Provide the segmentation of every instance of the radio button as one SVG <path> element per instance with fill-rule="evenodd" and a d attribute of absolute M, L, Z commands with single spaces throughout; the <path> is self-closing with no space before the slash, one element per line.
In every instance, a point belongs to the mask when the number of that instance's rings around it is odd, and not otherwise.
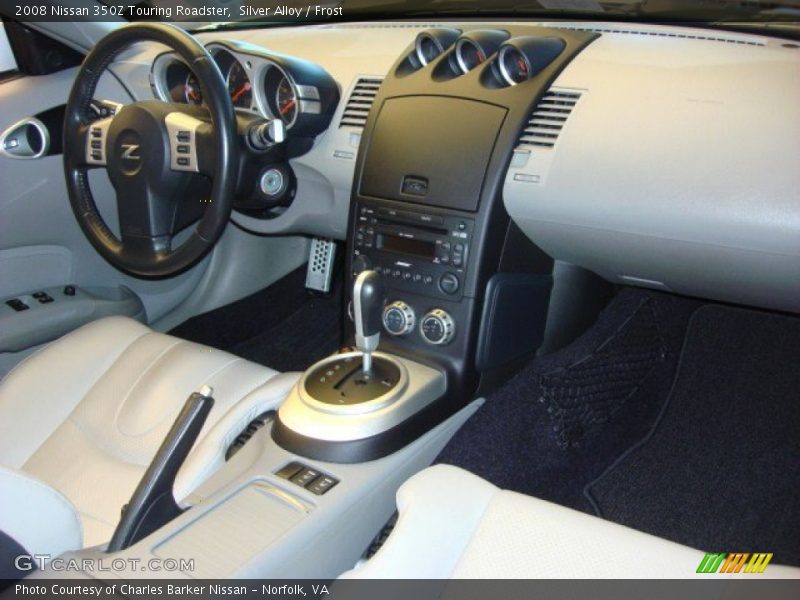
<path fill-rule="evenodd" d="M 425 275 L 423 280 L 426 285 L 429 285 L 433 283 L 433 277 L 430 275 Z"/>
<path fill-rule="evenodd" d="M 445 273 L 440 277 L 439 282 L 439 287 L 443 293 L 450 294 L 450 295 L 454 294 L 459 290 L 460 286 L 460 281 L 456 275 L 452 273 Z"/>
<path fill-rule="evenodd" d="M 408 334 L 413 330 L 416 323 L 416 316 L 413 309 L 404 302 L 400 301 L 395 301 L 387 306 L 384 310 L 383 317 L 383 321 L 384 327 L 389 334 L 396 336 L 400 336 Z"/>

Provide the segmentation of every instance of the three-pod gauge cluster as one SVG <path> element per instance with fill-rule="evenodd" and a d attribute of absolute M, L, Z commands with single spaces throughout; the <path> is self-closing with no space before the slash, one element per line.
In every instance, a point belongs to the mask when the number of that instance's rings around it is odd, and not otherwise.
<path fill-rule="evenodd" d="M 511 37 L 508 32 L 501 30 L 473 30 L 465 32 L 456 29 L 439 28 L 422 31 L 416 38 L 413 50 L 402 64 L 398 74 L 406 75 L 430 66 L 434 80 L 443 81 L 464 75 L 482 66 L 481 81 L 489 87 L 507 87 L 522 84 L 531 79 L 555 59 L 566 47 L 565 41 L 557 37 L 543 37 L 529 36 Z"/>

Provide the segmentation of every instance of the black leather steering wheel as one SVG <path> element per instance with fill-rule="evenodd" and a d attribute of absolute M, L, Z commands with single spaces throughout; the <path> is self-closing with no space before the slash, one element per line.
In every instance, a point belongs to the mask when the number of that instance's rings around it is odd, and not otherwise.
<path fill-rule="evenodd" d="M 69 199 L 80 226 L 94 247 L 112 265 L 135 276 L 146 278 L 161 278 L 176 275 L 198 262 L 220 237 L 230 217 L 239 168 L 236 118 L 224 79 L 217 65 L 206 49 L 189 34 L 175 26 L 160 23 L 126 25 L 103 38 L 86 57 L 76 77 L 66 108 L 64 136 L 64 163 Z M 132 44 L 145 40 L 163 43 L 177 53 L 189 66 L 197 78 L 204 100 L 204 107 L 150 100 L 123 105 L 104 118 L 92 108 L 92 101 L 100 76 L 119 53 Z M 110 230 L 97 209 L 88 181 L 88 169 L 105 167 L 116 193 L 121 234 L 119 238 Z M 189 238 L 175 249 L 171 246 L 176 232 L 200 217 Z"/>

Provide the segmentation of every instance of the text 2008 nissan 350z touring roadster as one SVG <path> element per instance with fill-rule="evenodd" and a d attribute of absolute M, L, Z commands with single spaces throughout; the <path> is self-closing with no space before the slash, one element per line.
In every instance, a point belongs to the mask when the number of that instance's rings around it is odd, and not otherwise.
<path fill-rule="evenodd" d="M 299 3 L 195 1 L 196 20 L 168 23 L 176 2 L 82 2 L 3 3 L 0 60 L 0 579 L 13 591 L 49 578 L 141 585 L 141 580 L 323 580 L 342 587 L 361 579 L 690 579 L 735 581 L 800 578 L 800 8 L 796 2 L 730 1 L 332 2 L 330 16 Z M 55 17 L 50 8 L 86 5 L 97 18 Z M 224 17 L 206 21 L 199 11 L 227 8 Z M 238 20 L 243 5 L 259 20 Z"/>

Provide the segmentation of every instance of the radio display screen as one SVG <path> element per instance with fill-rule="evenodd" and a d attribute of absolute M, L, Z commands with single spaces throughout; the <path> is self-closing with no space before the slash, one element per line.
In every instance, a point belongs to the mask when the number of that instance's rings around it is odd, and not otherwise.
<path fill-rule="evenodd" d="M 435 257 L 435 243 L 416 239 L 412 239 L 391 235 L 381 234 L 378 239 L 378 248 L 391 252 L 414 255 L 420 257 L 431 260 Z"/>

